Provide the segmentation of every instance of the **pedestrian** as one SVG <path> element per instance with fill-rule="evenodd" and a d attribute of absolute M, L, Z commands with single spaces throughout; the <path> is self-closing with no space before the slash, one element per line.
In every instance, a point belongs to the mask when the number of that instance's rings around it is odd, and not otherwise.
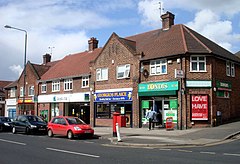
<path fill-rule="evenodd" d="M 154 129 L 154 122 L 153 121 L 156 114 L 156 112 L 152 109 L 150 110 L 148 110 L 145 117 L 148 119 L 149 119 L 149 129 L 147 130 L 151 130 L 151 128 Z"/>

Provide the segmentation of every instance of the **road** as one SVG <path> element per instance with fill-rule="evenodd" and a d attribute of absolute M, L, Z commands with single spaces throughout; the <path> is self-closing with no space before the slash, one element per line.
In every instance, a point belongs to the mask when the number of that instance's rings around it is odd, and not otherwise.
<path fill-rule="evenodd" d="M 113 164 L 111 163 L 124 164 L 132 163 L 134 164 L 159 163 L 194 164 L 226 163 L 237 164 L 240 160 L 240 140 L 236 140 L 231 142 L 219 145 L 204 147 L 180 148 L 163 149 L 159 148 L 145 148 L 123 147 L 118 147 L 113 145 L 109 145 L 109 141 L 104 139 L 81 139 L 69 140 L 63 137 L 58 137 L 50 138 L 46 136 L 36 135 L 31 135 L 4 133 L 0 133 L 0 164 L 46 164 L 50 163 L 65 164 L 67 163 L 76 164 L 84 163 L 82 164 L 102 164 Z"/>

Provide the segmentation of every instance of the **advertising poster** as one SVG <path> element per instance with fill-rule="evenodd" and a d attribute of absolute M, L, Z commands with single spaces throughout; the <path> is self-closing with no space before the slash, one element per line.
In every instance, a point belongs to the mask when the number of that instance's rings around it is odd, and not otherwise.
<path fill-rule="evenodd" d="M 208 120 L 208 96 L 206 95 L 192 95 L 191 98 L 191 102 L 192 116 L 192 120 Z"/>

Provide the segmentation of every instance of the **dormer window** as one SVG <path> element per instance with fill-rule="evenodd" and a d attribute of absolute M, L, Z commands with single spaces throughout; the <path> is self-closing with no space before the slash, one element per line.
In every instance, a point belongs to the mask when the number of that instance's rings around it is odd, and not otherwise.
<path fill-rule="evenodd" d="M 130 64 L 125 64 L 127 65 L 123 65 L 117 66 L 117 79 L 129 78 L 130 76 Z"/>

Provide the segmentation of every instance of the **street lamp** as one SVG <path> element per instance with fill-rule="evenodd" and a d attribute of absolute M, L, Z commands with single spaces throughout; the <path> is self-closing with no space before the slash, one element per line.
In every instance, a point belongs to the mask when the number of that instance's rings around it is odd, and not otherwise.
<path fill-rule="evenodd" d="M 25 32 L 25 42 L 24 57 L 24 69 L 23 67 L 24 71 L 23 69 L 24 73 L 24 78 L 23 93 L 23 107 L 25 111 L 25 98 L 26 94 L 25 96 L 26 84 L 26 59 L 27 45 L 27 31 L 23 29 L 18 28 L 7 25 L 3 26 L 6 28 L 14 29 L 20 31 Z"/>

